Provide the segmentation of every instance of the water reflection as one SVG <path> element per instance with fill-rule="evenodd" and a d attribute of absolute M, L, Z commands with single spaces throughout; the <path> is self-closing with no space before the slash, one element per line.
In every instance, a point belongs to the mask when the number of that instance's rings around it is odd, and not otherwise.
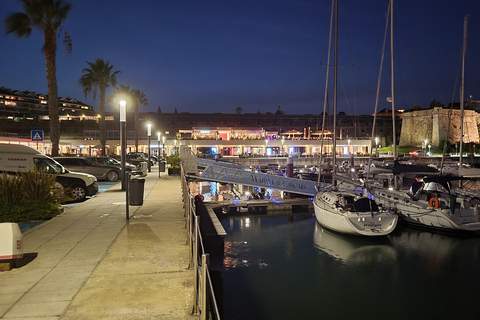
<path fill-rule="evenodd" d="M 476 266 L 478 275 L 478 267 L 480 267 L 480 237 L 474 237 L 464 238 L 453 235 L 448 235 L 410 228 L 403 228 L 389 235 L 392 243 L 398 253 L 402 255 L 402 262 L 415 261 L 417 268 L 422 269 L 430 274 L 444 274 L 449 273 L 453 270 L 463 269 L 468 272 L 470 266 Z"/>
<path fill-rule="evenodd" d="M 347 236 L 327 230 L 316 224 L 313 235 L 314 246 L 334 259 L 346 265 L 362 267 L 379 263 L 390 263 L 396 260 L 396 252 L 387 237 L 377 238 L 373 239 L 364 237 L 355 237 Z"/>
<path fill-rule="evenodd" d="M 377 238 L 350 237 L 324 230 L 310 216 L 296 217 L 243 216 L 226 218 L 222 223 L 228 234 L 225 240 L 225 257 L 217 270 L 222 270 L 224 297 L 224 319 L 270 320 L 295 319 L 383 319 L 387 313 L 389 320 L 414 318 L 437 319 L 451 318 L 460 319 L 480 319 L 480 309 L 475 307 L 479 300 L 478 286 L 480 282 L 480 237 L 461 238 L 401 227 L 387 237 Z M 370 308 L 365 306 L 374 306 L 375 312 Z M 348 300 L 348 309 L 344 304 Z"/>

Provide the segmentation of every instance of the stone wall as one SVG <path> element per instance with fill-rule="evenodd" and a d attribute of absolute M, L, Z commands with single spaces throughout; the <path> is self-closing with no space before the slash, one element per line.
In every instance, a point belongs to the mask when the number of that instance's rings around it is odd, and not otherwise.
<path fill-rule="evenodd" d="M 422 143 L 427 139 L 430 145 L 438 146 L 442 140 L 448 140 L 450 144 L 460 141 L 461 130 L 460 125 L 460 110 L 454 110 L 439 108 L 434 109 L 413 111 L 404 113 L 402 123 L 402 127 L 399 146 L 422 146 Z M 464 110 L 464 143 L 474 142 L 479 143 L 478 125 L 480 122 L 480 114 L 472 110 Z M 448 129 L 450 123 L 450 131 Z"/>

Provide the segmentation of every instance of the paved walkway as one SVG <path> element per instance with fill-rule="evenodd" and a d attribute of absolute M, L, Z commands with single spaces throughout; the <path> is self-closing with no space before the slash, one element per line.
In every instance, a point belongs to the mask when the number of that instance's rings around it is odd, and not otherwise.
<path fill-rule="evenodd" d="M 50 220 L 25 233 L 23 240 L 25 257 L 22 261 L 23 265 L 6 272 L 0 272 L 0 318 L 11 319 L 198 319 L 190 314 L 193 307 L 193 271 L 188 269 L 189 250 L 187 243 L 180 182 L 179 177 L 162 174 L 162 178 L 158 179 L 158 167 L 154 167 L 146 178 L 144 202 L 143 206 L 130 207 L 131 221 L 126 221 L 125 195 L 120 184 Z"/>

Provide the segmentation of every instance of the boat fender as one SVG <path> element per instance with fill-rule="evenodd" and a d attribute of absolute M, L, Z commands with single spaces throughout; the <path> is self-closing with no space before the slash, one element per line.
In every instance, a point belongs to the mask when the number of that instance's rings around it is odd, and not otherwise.
<path fill-rule="evenodd" d="M 436 209 L 440 208 L 439 207 L 439 200 L 436 198 L 431 198 L 429 202 L 429 207 L 434 207 Z"/>

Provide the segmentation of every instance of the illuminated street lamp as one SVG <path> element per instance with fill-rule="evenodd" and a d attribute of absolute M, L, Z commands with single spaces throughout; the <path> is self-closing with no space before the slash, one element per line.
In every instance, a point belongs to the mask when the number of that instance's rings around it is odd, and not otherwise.
<path fill-rule="evenodd" d="M 121 151 L 121 164 L 122 180 L 121 182 L 122 190 L 126 190 L 126 183 L 127 178 L 126 171 L 126 144 L 127 146 L 126 139 L 126 101 L 122 100 L 120 102 L 120 129 Z"/>
<path fill-rule="evenodd" d="M 162 149 L 163 149 L 162 154 L 163 158 L 165 158 L 165 136 L 163 136 L 162 139 L 163 144 Z"/>
<path fill-rule="evenodd" d="M 157 136 L 158 150 L 158 157 L 159 173 L 159 178 L 161 177 L 160 170 L 161 172 L 160 167 L 161 162 L 160 155 L 160 139 L 161 133 L 159 132 L 157 132 Z"/>
<path fill-rule="evenodd" d="M 148 167 L 148 172 L 151 172 L 151 160 L 150 156 L 151 152 L 150 144 L 151 134 L 151 125 L 149 122 L 147 125 L 148 144 L 148 157 L 147 161 Z"/>

